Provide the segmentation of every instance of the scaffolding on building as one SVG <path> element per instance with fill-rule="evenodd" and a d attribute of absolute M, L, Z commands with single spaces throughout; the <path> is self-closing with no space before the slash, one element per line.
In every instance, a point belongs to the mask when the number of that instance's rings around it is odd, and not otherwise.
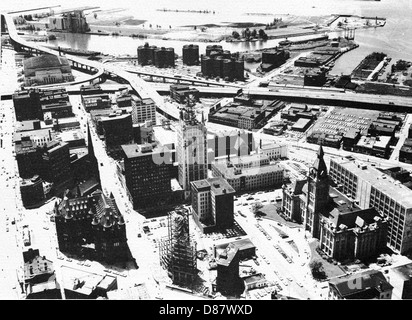
<path fill-rule="evenodd" d="M 182 207 L 180 207 L 169 213 L 168 218 L 168 236 L 161 241 L 160 250 L 160 259 L 162 267 L 167 270 L 169 276 L 172 280 L 173 284 L 188 286 L 192 285 L 198 272 L 197 268 L 196 243 L 189 233 L 189 209 Z"/>

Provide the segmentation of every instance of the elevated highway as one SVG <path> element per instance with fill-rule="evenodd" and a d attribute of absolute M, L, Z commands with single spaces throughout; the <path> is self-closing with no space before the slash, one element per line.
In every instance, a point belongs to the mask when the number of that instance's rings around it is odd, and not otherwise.
<path fill-rule="evenodd" d="M 147 98 L 151 98 L 156 104 L 160 112 L 169 118 L 173 120 L 179 119 L 179 111 L 176 107 L 169 103 L 165 102 L 164 98 L 160 96 L 156 90 L 152 88 L 150 84 L 139 78 L 136 74 L 132 74 L 118 67 L 102 64 L 104 63 L 89 60 L 79 57 L 71 55 L 64 55 L 71 62 L 72 66 L 85 69 L 86 71 L 95 72 L 89 78 L 79 81 L 57 84 L 60 86 L 68 86 L 77 85 L 81 83 L 91 83 L 96 80 L 100 81 L 106 73 L 111 73 L 116 75 L 128 82 L 131 86 L 142 99 Z M 44 54 L 59 55 L 58 51 L 43 46 L 35 43 L 32 43 L 21 38 L 18 34 L 11 16 L 7 14 L 3 14 L 8 30 L 10 40 L 14 47 L 28 52 L 32 54 Z"/>
<path fill-rule="evenodd" d="M 222 87 L 229 87 L 238 88 L 254 99 L 267 99 L 272 100 L 279 99 L 293 102 L 319 104 L 342 106 L 347 107 L 412 113 L 412 99 L 409 97 L 386 95 L 364 94 L 351 92 L 328 91 L 317 89 L 299 88 L 264 88 L 247 85 L 242 88 L 239 86 L 232 84 L 213 82 L 205 80 L 195 80 L 181 77 L 181 80 L 205 84 L 222 85 Z M 113 74 L 130 84 L 134 91 L 142 98 L 151 98 L 156 104 L 159 112 L 171 119 L 176 121 L 179 117 L 179 110 L 174 106 L 166 101 L 153 86 L 153 84 L 138 77 L 137 73 L 156 77 L 157 74 L 134 71 L 135 74 L 129 73 L 134 70 L 128 70 L 108 64 L 89 60 L 76 56 L 70 55 L 66 55 L 67 59 L 72 63 L 73 67 L 82 69 L 88 72 L 95 72 L 88 78 L 80 81 L 60 84 L 58 85 L 69 86 L 87 82 L 100 81 L 106 74 Z M 22 39 L 17 33 L 12 17 L 7 14 L 1 14 L 4 16 L 12 44 L 16 47 L 33 54 L 40 54 L 44 53 L 58 55 L 58 51 Z M 160 75 L 163 77 L 169 77 L 178 80 L 175 76 Z M 220 90 L 218 88 L 211 90 Z"/>
<path fill-rule="evenodd" d="M 268 99 L 270 100 L 279 99 L 292 102 L 331 105 L 346 107 L 368 109 L 387 111 L 412 113 L 412 97 L 388 95 L 365 94 L 347 91 L 343 92 L 337 91 L 330 91 L 302 89 L 280 89 L 256 88 L 243 89 L 243 93 L 248 95 L 254 99 Z"/>

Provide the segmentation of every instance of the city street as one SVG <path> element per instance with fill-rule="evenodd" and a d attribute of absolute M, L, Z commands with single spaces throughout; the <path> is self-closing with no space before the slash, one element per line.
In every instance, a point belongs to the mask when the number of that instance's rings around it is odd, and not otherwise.
<path fill-rule="evenodd" d="M 313 295 L 313 281 L 311 281 L 310 270 L 307 265 L 310 255 L 305 254 L 310 251 L 309 246 L 303 238 L 303 233 L 300 226 L 295 228 L 290 228 L 285 225 L 281 226 L 274 221 L 266 219 L 256 219 L 250 209 L 252 204 L 257 200 L 265 200 L 274 199 L 281 195 L 281 190 L 279 189 L 274 192 L 263 193 L 254 195 L 255 200 L 245 200 L 249 195 L 239 197 L 235 204 L 236 220 L 246 232 L 248 236 L 256 246 L 259 265 L 254 266 L 254 268 L 264 273 L 266 278 L 270 281 L 277 281 L 283 289 L 280 293 L 301 299 L 319 299 L 319 296 Z M 281 238 L 273 226 L 283 230 L 289 235 L 288 241 L 293 240 L 298 248 L 299 254 L 293 250 L 286 240 Z M 276 248 L 276 245 L 290 257 L 292 262 L 287 261 Z M 265 236 L 258 228 L 258 224 L 270 237 Z M 239 210 L 242 214 L 237 213 Z"/>

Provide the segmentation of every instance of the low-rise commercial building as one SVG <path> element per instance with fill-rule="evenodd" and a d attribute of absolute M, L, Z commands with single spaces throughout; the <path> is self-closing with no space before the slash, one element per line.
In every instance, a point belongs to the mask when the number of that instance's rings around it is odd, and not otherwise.
<path fill-rule="evenodd" d="M 26 299 L 61 299 L 61 296 L 56 278 L 53 262 L 40 255 L 39 249 L 30 249 L 27 251 L 23 252 L 24 272 L 24 277 L 21 284 L 22 288 L 26 295 Z"/>
<path fill-rule="evenodd" d="M 212 164 L 212 172 L 215 177 L 224 177 L 230 185 L 234 188 L 236 192 L 242 191 L 253 190 L 260 188 L 267 188 L 278 187 L 282 185 L 284 177 L 284 169 L 277 164 L 270 164 L 269 156 L 259 155 L 254 155 L 238 157 L 234 157 L 229 160 L 219 160 Z"/>
<path fill-rule="evenodd" d="M 239 258 L 240 260 L 244 260 L 251 259 L 256 256 L 256 248 L 252 241 L 248 238 L 244 238 L 242 239 L 230 241 L 226 241 L 226 240 L 215 244 L 214 247 L 214 256 L 218 256 L 220 252 L 224 250 L 230 245 L 236 247 L 238 250 Z"/>
<path fill-rule="evenodd" d="M 368 136 L 361 136 L 357 144 L 353 148 L 354 152 L 357 152 L 374 156 L 383 158 L 388 159 L 390 155 L 390 144 L 392 140 L 390 136 L 378 136 L 374 137 Z"/>
<path fill-rule="evenodd" d="M 292 130 L 300 132 L 304 132 L 310 127 L 313 122 L 313 120 L 312 119 L 300 118 L 299 118 L 297 122 L 291 127 L 291 131 Z"/>
<path fill-rule="evenodd" d="M 171 85 L 170 88 L 170 97 L 177 102 L 181 104 L 185 103 L 187 99 L 190 95 L 192 97 L 197 101 L 199 101 L 199 90 L 192 88 L 186 85 Z"/>
<path fill-rule="evenodd" d="M 382 272 L 374 270 L 369 270 L 361 273 L 349 275 L 329 280 L 329 291 L 328 298 L 331 300 L 335 300 L 364 299 L 383 299 L 390 300 L 392 295 L 393 286 L 386 279 Z"/>

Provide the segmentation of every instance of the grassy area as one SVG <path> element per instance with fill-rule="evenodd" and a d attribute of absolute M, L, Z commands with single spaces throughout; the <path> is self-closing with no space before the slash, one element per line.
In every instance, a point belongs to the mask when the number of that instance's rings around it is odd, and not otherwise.
<path fill-rule="evenodd" d="M 281 202 L 273 204 L 268 204 L 264 206 L 263 207 L 260 211 L 263 213 L 262 218 L 264 218 L 278 222 L 292 228 L 302 226 L 299 224 L 291 221 L 287 221 L 277 213 L 277 209 L 280 205 L 281 207 Z"/>
<path fill-rule="evenodd" d="M 316 250 L 320 242 L 316 239 L 312 239 L 309 244 L 311 251 L 311 262 L 315 260 L 318 260 L 322 262 L 324 270 L 326 274 L 327 278 L 335 277 L 338 276 L 343 275 L 346 273 L 337 265 L 332 264 L 334 263 L 330 263 L 326 260 L 322 258 Z"/>

